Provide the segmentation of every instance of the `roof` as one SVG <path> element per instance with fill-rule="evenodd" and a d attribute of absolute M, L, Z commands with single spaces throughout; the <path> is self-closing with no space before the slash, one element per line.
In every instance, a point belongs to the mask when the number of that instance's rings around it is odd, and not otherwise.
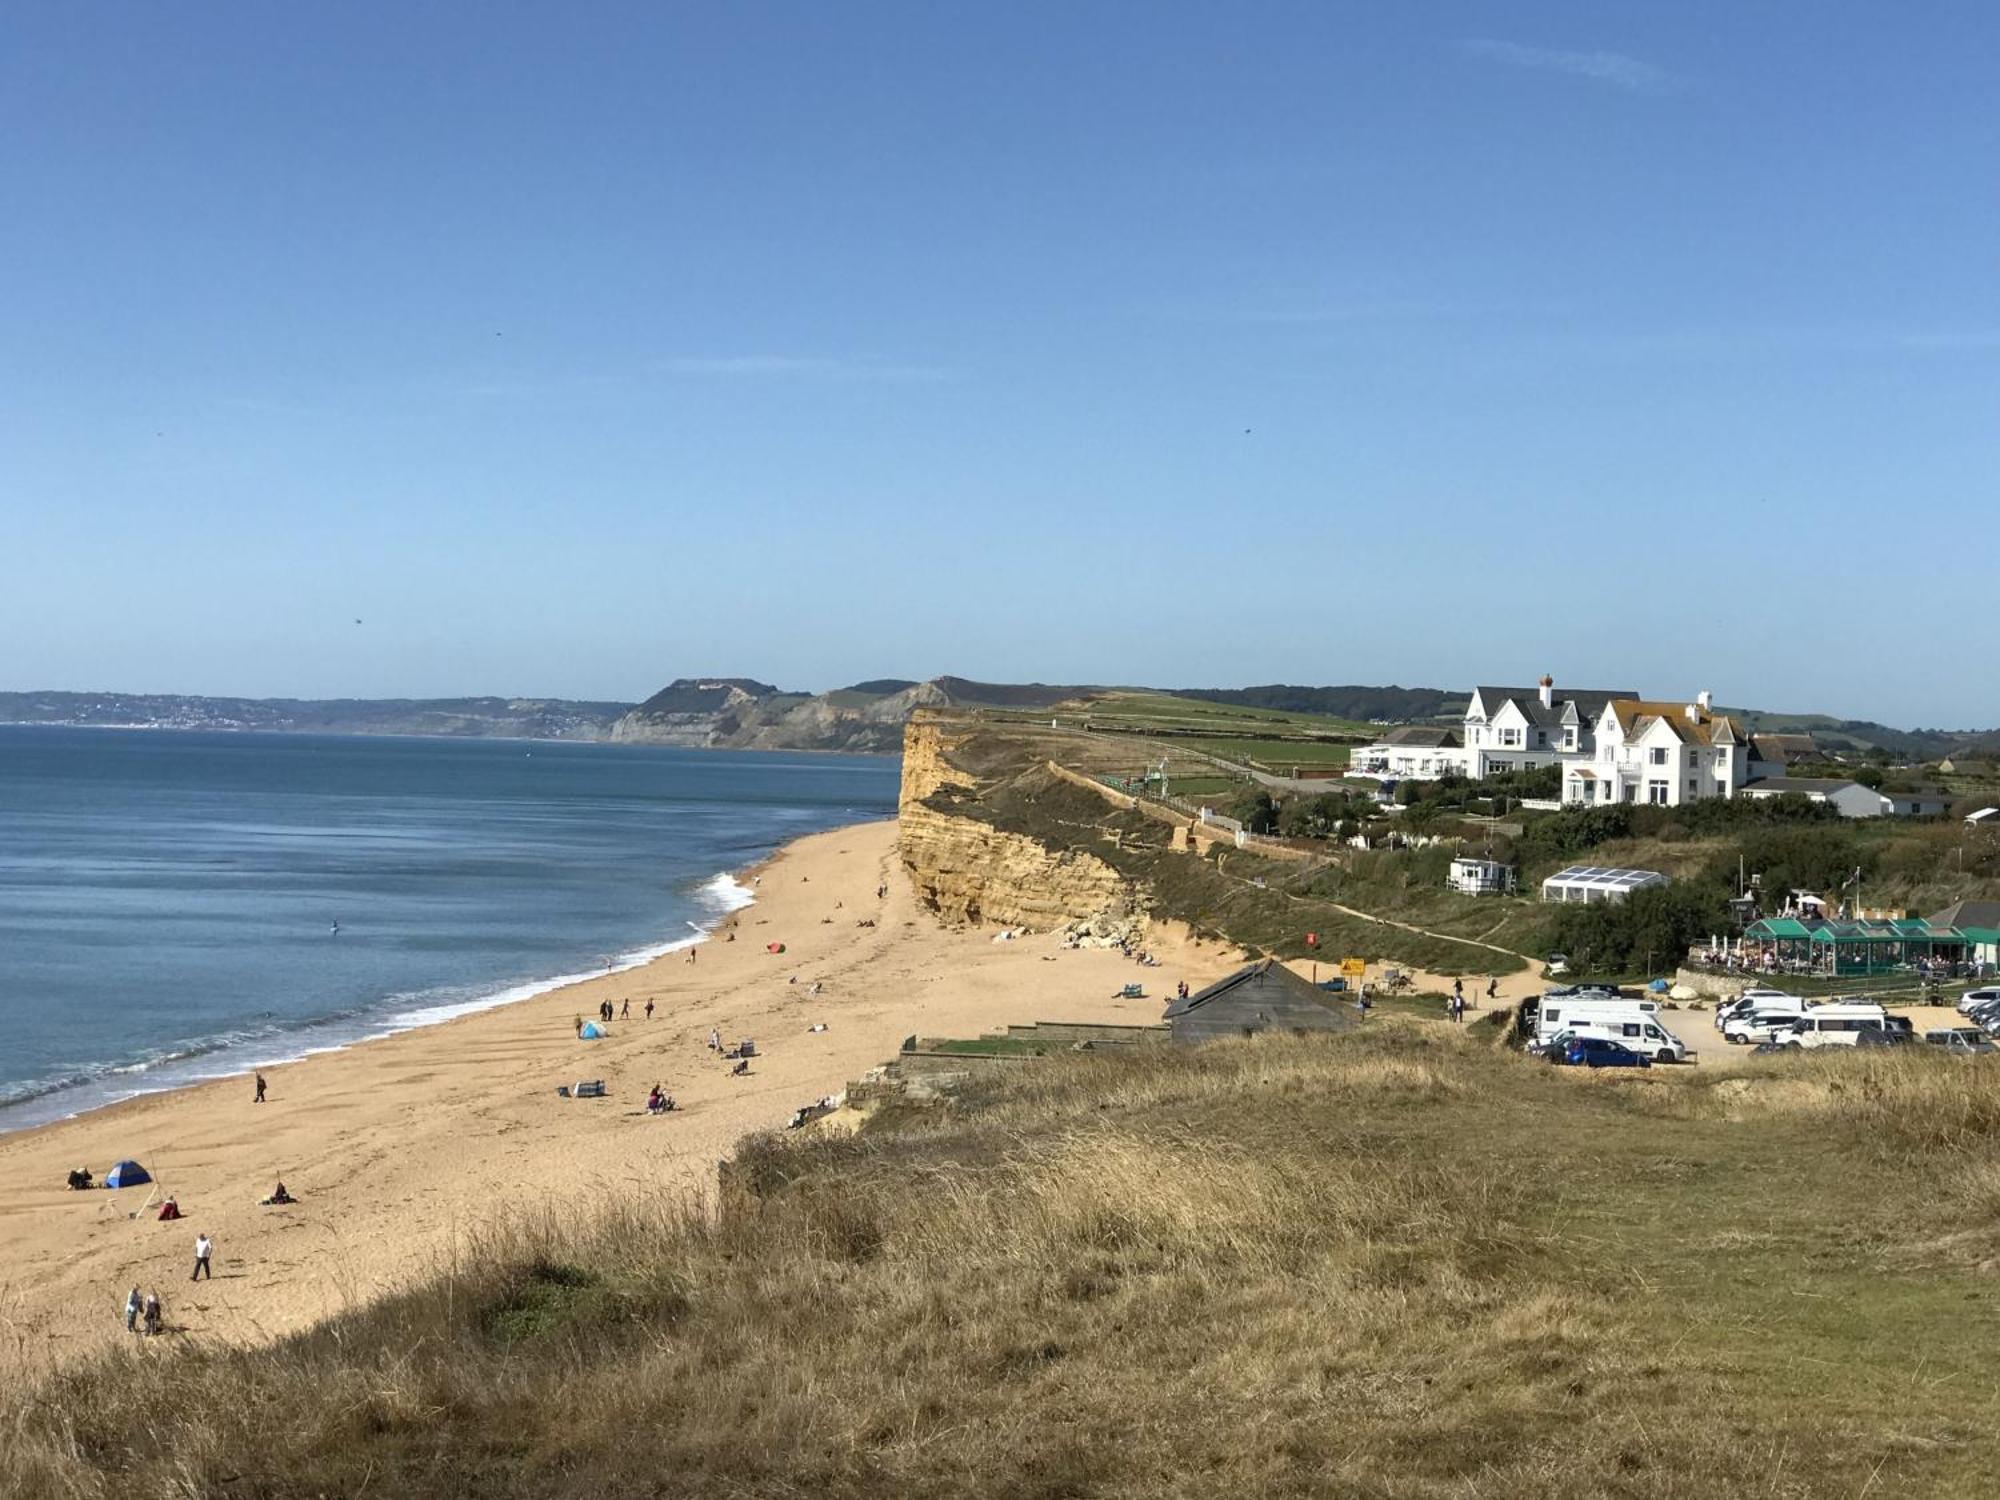
<path fill-rule="evenodd" d="M 1162 1017 L 1172 1025 L 1176 1040 L 1198 1040 L 1268 1029 L 1285 1031 L 1344 1030 L 1356 1023 L 1356 1016 L 1309 981 L 1273 959 L 1263 959 L 1238 970 L 1199 991 L 1170 1003 Z"/>
<path fill-rule="evenodd" d="M 1551 707 L 1545 710 L 1540 703 L 1540 687 L 1525 688 L 1481 686 L 1476 688 L 1474 696 L 1484 705 L 1491 719 L 1507 701 L 1515 702 L 1529 721 L 1543 727 L 1551 727 L 1560 723 L 1563 706 L 1573 703 L 1583 719 L 1594 719 L 1610 700 L 1636 698 L 1632 690 L 1553 689 Z"/>
<path fill-rule="evenodd" d="M 1756 939 L 1771 938 L 1807 939 L 1817 945 L 1840 943 L 1880 944 L 1914 942 L 1963 943 L 1965 935 L 1954 926 L 1933 920 L 1903 919 L 1830 920 L 1825 918 L 1813 918 L 1803 921 L 1787 918 L 1755 921 L 1745 929 L 1745 935 Z"/>
<path fill-rule="evenodd" d="M 1983 929 L 2000 928 L 2000 900 L 1967 899 L 1958 901 L 1926 918 L 1932 925 Z"/>
<path fill-rule="evenodd" d="M 1544 879 L 1543 886 L 1557 885 L 1575 889 L 1597 889 L 1607 891 L 1626 891 L 1668 883 L 1668 878 L 1660 872 L 1639 869 L 1577 865 L 1568 867 Z"/>
<path fill-rule="evenodd" d="M 1442 748 L 1460 746 L 1460 734 L 1453 729 L 1416 726 L 1405 726 L 1390 731 L 1381 738 L 1380 744 L 1399 746 Z"/>
<path fill-rule="evenodd" d="M 1851 780 L 1841 778 L 1781 777 L 1768 777 L 1746 782 L 1739 792 L 1750 794 L 1762 792 L 1776 795 L 1791 794 L 1814 795 L 1827 795 L 1861 785 Z"/>
<path fill-rule="evenodd" d="M 1804 924 L 1793 918 L 1760 919 L 1748 925 L 1745 930 L 1746 936 L 1751 936 L 1778 939 L 1805 939 L 1811 934 Z"/>
<path fill-rule="evenodd" d="M 1754 733 L 1751 738 L 1752 753 L 1759 759 L 1769 761 L 1788 761 L 1817 755 L 1816 745 L 1809 733 Z"/>
<path fill-rule="evenodd" d="M 1743 737 L 1732 719 L 1725 715 L 1715 715 L 1698 709 L 1692 718 L 1688 711 L 1695 705 L 1664 701 L 1621 698 L 1615 701 L 1615 713 L 1621 730 L 1628 741 L 1643 735 L 1655 720 L 1665 723 L 1682 741 L 1704 744 L 1728 744 L 1740 742 Z"/>

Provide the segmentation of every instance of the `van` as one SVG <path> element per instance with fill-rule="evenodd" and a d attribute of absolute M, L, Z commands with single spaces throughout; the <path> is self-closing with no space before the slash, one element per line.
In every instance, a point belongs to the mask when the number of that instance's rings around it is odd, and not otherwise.
<path fill-rule="evenodd" d="M 1735 996 L 1718 1004 L 1713 1016 L 1713 1023 L 1719 1031 L 1727 1021 L 1733 1017 L 1747 1015 L 1760 1008 L 1781 1009 L 1784 1003 L 1797 998 L 1784 991 L 1753 985 Z M 1779 1002 L 1767 1006 L 1766 1002 Z"/>
<path fill-rule="evenodd" d="M 1721 1029 L 1725 1040 L 1734 1043 L 1746 1043 L 1770 1040 L 1774 1033 L 1806 1013 L 1807 1005 L 1803 998 L 1794 996 L 1779 996 L 1760 999 L 1753 1008 L 1732 1014 L 1724 1021 Z"/>
<path fill-rule="evenodd" d="M 1811 1008 L 1772 1038 L 1787 1046 L 1807 1048 L 1836 1045 L 1854 1046 L 1862 1031 L 1884 1032 L 1889 1029 L 1889 1019 L 1881 1005 L 1870 1002 L 1850 1003 L 1828 1003 Z"/>
<path fill-rule="evenodd" d="M 1564 1032 L 1610 1039 L 1659 1062 L 1685 1061 L 1690 1051 L 1682 1041 L 1660 1024 L 1658 1002 L 1602 999 L 1549 999 L 1545 997 L 1537 1014 L 1537 1042 L 1548 1043 Z"/>

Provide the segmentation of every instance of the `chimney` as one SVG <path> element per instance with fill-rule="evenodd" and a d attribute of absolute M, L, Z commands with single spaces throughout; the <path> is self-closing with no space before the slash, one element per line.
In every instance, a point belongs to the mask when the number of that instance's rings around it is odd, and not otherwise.
<path fill-rule="evenodd" d="M 1553 677 L 1545 673 L 1539 681 L 1539 699 L 1541 706 L 1545 709 L 1552 708 Z"/>
<path fill-rule="evenodd" d="M 1708 717 L 1712 701 L 1710 691 L 1702 690 L 1697 694 L 1695 702 L 1687 706 L 1687 713 L 1690 720 L 1697 723 Z"/>

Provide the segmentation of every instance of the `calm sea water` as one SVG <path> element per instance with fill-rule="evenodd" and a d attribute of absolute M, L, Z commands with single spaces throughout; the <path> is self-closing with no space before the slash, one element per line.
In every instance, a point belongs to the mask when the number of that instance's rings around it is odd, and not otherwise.
<path fill-rule="evenodd" d="M 547 743 L 0 727 L 0 1131 L 38 1123 L 140 1092 L 217 1076 L 437 1020 L 665 951 L 749 900 L 727 874 L 797 835 L 894 812 L 895 759 L 739 753 Z"/>

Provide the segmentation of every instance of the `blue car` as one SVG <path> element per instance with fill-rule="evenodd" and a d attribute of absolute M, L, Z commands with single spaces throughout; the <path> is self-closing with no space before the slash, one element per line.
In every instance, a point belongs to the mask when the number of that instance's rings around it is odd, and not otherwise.
<path fill-rule="evenodd" d="M 1648 1068 L 1652 1066 L 1651 1058 L 1608 1039 L 1593 1037 L 1571 1037 L 1557 1060 L 1564 1065 L 1596 1068 L 1609 1067 L 1631 1067 Z"/>

